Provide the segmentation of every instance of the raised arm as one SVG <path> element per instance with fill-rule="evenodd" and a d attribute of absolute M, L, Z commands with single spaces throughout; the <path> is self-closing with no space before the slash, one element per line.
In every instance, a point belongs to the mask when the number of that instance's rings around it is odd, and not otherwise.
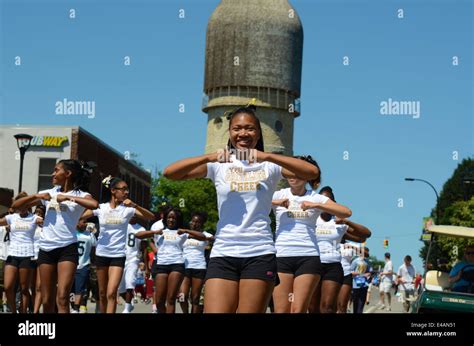
<path fill-rule="evenodd" d="M 87 209 L 95 209 L 99 208 L 99 204 L 91 195 L 87 195 L 84 197 L 78 197 L 61 194 L 57 194 L 57 202 L 60 203 L 66 201 L 70 201 L 76 203 L 81 206 Z"/>
<path fill-rule="evenodd" d="M 199 231 L 195 231 L 187 229 L 183 229 L 181 227 L 178 231 L 178 234 L 182 234 L 186 233 L 192 236 L 198 240 L 205 241 L 205 240 L 209 240 L 203 233 Z"/>
<path fill-rule="evenodd" d="M 139 218 L 150 221 L 154 220 L 155 217 L 153 213 L 147 209 L 142 207 L 128 199 L 126 199 L 123 203 L 126 207 L 130 207 L 135 208 L 135 213 Z"/>
<path fill-rule="evenodd" d="M 27 208 L 32 208 L 30 207 L 41 205 L 41 200 L 50 200 L 51 198 L 50 194 L 48 193 L 42 193 L 40 194 L 36 194 L 27 196 L 14 201 L 11 207 L 14 209 Z"/>
<path fill-rule="evenodd" d="M 371 236 L 371 231 L 366 227 L 360 224 L 354 222 L 350 220 L 345 219 L 344 218 L 343 223 L 349 226 L 349 228 L 347 232 L 356 236 L 362 237 L 365 238 L 370 238 Z"/>
<path fill-rule="evenodd" d="M 87 222 L 85 221 L 92 217 L 94 216 L 93 211 L 89 209 L 86 209 L 83 213 L 80 218 L 80 221 Z"/>
<path fill-rule="evenodd" d="M 159 229 L 161 230 L 150 230 L 140 231 L 135 234 L 135 237 L 139 239 L 144 239 L 153 237 L 155 235 L 161 235 L 163 232 L 163 230 Z"/>
<path fill-rule="evenodd" d="M 301 204 L 301 208 L 304 210 L 311 208 L 315 208 L 323 211 L 340 218 L 346 218 L 352 216 L 352 211 L 347 207 L 334 202 L 328 199 L 325 203 L 320 203 L 305 201 Z M 299 160 L 303 162 L 305 161 Z"/>
<path fill-rule="evenodd" d="M 190 158 L 183 159 L 175 162 L 171 164 L 164 169 L 163 174 L 166 178 L 173 180 L 180 180 L 198 178 L 202 178 L 206 177 L 207 173 L 207 163 L 213 162 L 217 162 L 217 153 L 212 153 Z"/>
<path fill-rule="evenodd" d="M 282 167 L 282 175 L 286 178 L 299 178 L 305 180 L 313 180 L 319 178 L 320 172 L 318 168 L 312 164 L 300 159 L 278 154 L 272 153 L 263 152 L 257 151 L 257 161 L 261 162 L 268 161 L 276 164 Z"/>

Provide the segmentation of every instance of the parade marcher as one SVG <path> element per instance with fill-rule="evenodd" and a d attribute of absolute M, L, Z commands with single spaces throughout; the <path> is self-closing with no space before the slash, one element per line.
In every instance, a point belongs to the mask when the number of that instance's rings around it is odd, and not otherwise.
<path fill-rule="evenodd" d="M 71 290 L 78 261 L 78 254 L 76 230 L 77 222 L 85 209 L 93 209 L 98 207 L 98 202 L 88 193 L 82 190 L 87 188 L 92 170 L 89 165 L 81 163 L 75 160 L 61 160 L 56 164 L 52 177 L 54 188 L 42 191 L 35 195 L 22 198 L 14 202 L 12 207 L 16 208 L 29 207 L 42 203 L 46 208 L 46 212 L 38 257 L 38 261 L 42 291 L 43 312 L 48 313 L 55 312 L 56 305 L 59 313 L 69 313 L 69 294 Z"/>
<path fill-rule="evenodd" d="M 274 287 L 277 280 L 275 248 L 269 220 L 272 197 L 279 181 L 283 178 L 299 177 L 304 180 L 318 179 L 319 173 L 317 167 L 302 160 L 278 154 L 264 152 L 263 135 L 259 120 L 252 108 L 239 108 L 231 114 L 229 121 L 229 137 L 228 148 L 216 152 L 178 161 L 166 167 L 163 174 L 169 179 L 178 180 L 198 178 L 208 178 L 214 182 L 217 192 L 219 219 L 206 277 L 204 312 L 227 313 L 244 312 L 265 313 Z"/>
<path fill-rule="evenodd" d="M 341 253 L 340 249 L 341 241 L 348 240 L 359 242 L 363 241 L 372 234 L 370 230 L 364 226 L 343 218 L 339 218 L 324 211 L 317 220 L 316 227 L 316 236 L 320 252 L 320 256 L 322 267 L 321 280 L 313 294 L 309 307 L 309 311 L 313 313 L 336 313 L 338 296 L 344 281 L 344 271 L 341 262 Z M 326 186 L 321 189 L 320 193 L 335 202 L 335 197 L 332 188 Z"/>
<path fill-rule="evenodd" d="M 372 269 L 368 260 L 369 254 L 369 249 L 366 247 L 364 247 L 359 256 L 353 260 L 351 266 L 351 270 L 353 278 L 353 288 L 352 292 L 353 302 L 353 313 L 358 314 L 363 313 L 363 310 L 366 303 L 366 300 L 369 283 L 369 279 L 371 275 Z"/>
<path fill-rule="evenodd" d="M 27 313 L 30 302 L 30 283 L 34 269 L 30 259 L 34 257 L 34 236 L 38 223 L 42 223 L 43 219 L 34 214 L 26 207 L 15 208 L 15 213 L 7 215 L 0 220 L 0 226 L 9 226 L 10 243 L 8 249 L 8 256 L 5 262 L 4 282 L 4 286 L 7 298 L 7 302 L 12 313 L 17 313 L 16 298 L 16 285 L 18 279 L 21 293 L 21 303 L 17 310 L 22 313 Z M 28 196 L 25 192 L 21 192 L 13 199 L 15 201 Z"/>
<path fill-rule="evenodd" d="M 138 268 L 139 264 L 143 257 L 143 249 L 142 245 L 146 243 L 142 243 L 139 237 L 141 232 L 145 231 L 145 228 L 138 223 L 136 217 L 132 217 L 130 221 L 127 229 L 126 252 L 126 256 L 125 267 L 119 287 L 119 293 L 125 301 L 125 305 L 123 313 L 129 313 L 133 311 L 134 307 L 132 303 L 133 301 L 133 293 L 135 289 Z"/>
<path fill-rule="evenodd" d="M 94 224 L 89 225 L 81 220 L 80 220 L 77 226 L 77 233 L 78 245 L 79 259 L 75 277 L 74 285 L 73 286 L 75 295 L 73 312 L 78 313 L 87 313 L 87 288 L 89 281 L 90 273 L 91 255 L 97 244 L 96 231 Z"/>
<path fill-rule="evenodd" d="M 402 297 L 403 305 L 406 312 L 409 312 L 411 303 L 414 299 L 414 284 L 416 276 L 416 271 L 415 267 L 411 264 L 412 258 L 408 255 L 404 257 L 404 263 L 399 268 L 397 272 L 397 279 L 399 286 L 399 290 Z"/>
<path fill-rule="evenodd" d="M 127 183 L 123 180 L 117 177 L 113 177 L 109 176 L 102 181 L 105 188 L 104 199 L 109 201 L 99 205 L 98 209 L 86 211 L 80 219 L 86 220 L 93 216 L 98 217 L 100 227 L 95 256 L 95 263 L 97 267 L 97 274 L 99 289 L 99 309 L 101 313 L 115 313 L 117 302 L 117 293 L 124 269 L 126 257 L 126 248 L 127 230 L 130 219 L 135 215 L 143 219 L 150 220 L 154 219 L 153 213 L 135 203 L 128 198 L 129 194 L 129 189 Z"/>
<path fill-rule="evenodd" d="M 38 267 L 37 261 L 39 252 L 39 247 L 41 235 L 42 234 L 43 222 L 40 222 L 37 226 L 34 236 L 34 256 L 31 261 L 33 268 L 32 276 L 30 282 L 31 300 L 30 307 L 33 313 L 39 313 L 42 298 L 41 295 L 41 282 Z M 37 205 L 35 209 L 35 214 L 43 220 L 45 216 L 46 210 L 45 206 L 41 205 Z"/>
<path fill-rule="evenodd" d="M 185 274 L 185 260 L 183 254 L 183 245 L 191 234 L 195 239 L 204 241 L 208 238 L 201 231 L 188 230 L 182 228 L 182 214 L 180 210 L 176 208 L 169 208 L 164 217 L 165 229 L 156 231 L 158 238 L 156 259 L 157 257 L 155 283 L 157 300 L 155 302 L 159 313 L 175 313 L 176 299 L 178 292 Z"/>
<path fill-rule="evenodd" d="M 348 217 L 352 214 L 349 209 L 333 202 L 328 198 L 312 191 L 319 185 L 320 180 L 307 181 L 296 178 L 288 178 L 289 187 L 275 192 L 272 200 L 276 221 L 275 245 L 277 252 L 277 268 L 280 284 L 274 288 L 273 294 L 274 312 L 281 313 L 306 313 L 313 293 L 320 279 L 321 265 L 319 254 L 319 249 L 315 232 L 316 221 L 322 212 L 327 212 L 342 217 Z M 317 163 L 309 156 L 300 156 L 299 158 L 314 165 L 319 169 Z M 306 184 L 310 184 L 311 189 L 306 189 Z"/>
<path fill-rule="evenodd" d="M 378 308 L 382 310 L 386 308 L 389 311 L 391 311 L 391 290 L 393 283 L 393 264 L 390 259 L 391 255 L 387 252 L 384 256 L 385 264 L 382 272 L 380 273 L 381 277 L 380 285 L 379 289 L 380 293 L 380 300 Z M 387 306 L 385 306 L 385 297 L 387 297 Z"/>
<path fill-rule="evenodd" d="M 209 243 L 214 239 L 213 235 L 202 230 L 207 219 L 207 215 L 204 213 L 193 213 L 191 217 L 190 230 L 203 232 L 201 233 L 206 236 L 206 240 L 199 240 L 190 235 L 183 245 L 183 254 L 185 261 L 185 276 L 182 282 L 179 293 L 179 300 L 183 313 L 189 313 L 189 299 L 191 297 L 192 313 L 201 313 L 201 307 L 199 302 L 205 278 L 207 265 L 205 255 L 205 250 Z"/>

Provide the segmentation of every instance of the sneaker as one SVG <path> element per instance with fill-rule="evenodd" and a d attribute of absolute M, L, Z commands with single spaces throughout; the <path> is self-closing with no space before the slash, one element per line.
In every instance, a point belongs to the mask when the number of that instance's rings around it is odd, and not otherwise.
<path fill-rule="evenodd" d="M 387 307 L 383 304 L 382 304 L 378 306 L 378 309 L 381 310 L 385 309 Z"/>
<path fill-rule="evenodd" d="M 386 309 L 387 311 L 391 311 L 391 307 L 389 305 Z"/>
<path fill-rule="evenodd" d="M 85 306 L 80 306 L 79 314 L 80 313 L 87 313 L 87 307 Z"/>
<path fill-rule="evenodd" d="M 138 301 L 135 297 L 133 300 L 133 304 L 138 304 Z"/>
<path fill-rule="evenodd" d="M 79 313 L 79 311 L 74 309 L 71 309 L 70 313 L 75 314 Z"/>
<path fill-rule="evenodd" d="M 135 306 L 131 305 L 127 308 L 126 306 L 122 312 L 123 313 L 131 313 L 134 309 L 134 307 Z"/>

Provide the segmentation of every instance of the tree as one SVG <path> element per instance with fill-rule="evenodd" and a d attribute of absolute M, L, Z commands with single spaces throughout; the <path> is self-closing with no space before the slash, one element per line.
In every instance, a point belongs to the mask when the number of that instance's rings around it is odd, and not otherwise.
<path fill-rule="evenodd" d="M 437 224 L 444 225 L 450 225 L 474 227 L 474 194 L 472 184 L 465 184 L 464 179 L 474 177 L 474 160 L 469 158 L 463 160 L 443 186 L 437 206 L 439 210 L 440 219 Z M 432 244 L 428 262 L 436 268 L 438 259 L 447 259 L 451 265 L 463 256 L 463 250 L 467 243 L 473 241 L 450 237 L 436 237 L 436 242 Z M 419 255 L 425 263 L 429 243 L 425 243 L 420 250 Z M 431 214 L 433 218 L 436 213 L 436 207 Z"/>
<path fill-rule="evenodd" d="M 152 181 L 152 210 L 156 210 L 164 202 L 180 209 L 183 213 L 184 226 L 187 227 L 191 218 L 192 212 L 206 212 L 208 216 L 204 229 L 211 233 L 215 233 L 217 221 L 218 221 L 217 200 L 216 191 L 213 183 L 207 179 L 199 179 L 176 181 L 165 178 L 160 171 L 156 171 Z"/>
<path fill-rule="evenodd" d="M 383 270 L 384 265 L 385 267 L 385 262 L 384 260 L 380 260 L 375 256 L 369 256 L 368 260 L 371 265 L 373 269 L 378 271 L 380 267 L 380 270 Z"/>

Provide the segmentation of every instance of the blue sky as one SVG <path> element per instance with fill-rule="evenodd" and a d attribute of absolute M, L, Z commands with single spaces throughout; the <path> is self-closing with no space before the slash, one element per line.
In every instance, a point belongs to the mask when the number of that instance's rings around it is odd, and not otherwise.
<path fill-rule="evenodd" d="M 422 269 L 418 251 L 422 243 L 418 240 L 423 217 L 435 206 L 435 195 L 428 185 L 417 182 L 405 182 L 404 177 L 410 176 L 428 180 L 439 190 L 461 160 L 473 154 L 473 76 L 472 63 L 473 41 L 473 3 L 468 0 L 361 1 L 357 0 L 290 0 L 303 22 L 304 36 L 301 115 L 295 122 L 294 152 L 300 154 L 310 154 L 318 160 L 323 172 L 323 185 L 332 185 L 338 201 L 352 208 L 354 221 L 367 225 L 374 232 L 367 244 L 373 255 L 383 258 L 383 239 L 388 236 L 394 265 L 400 265 L 405 254 L 413 255 L 415 267 Z M 214 0 L 43 1 L 1 0 L 0 124 L 31 124 L 80 125 L 120 151 L 136 152 L 146 167 L 161 169 L 176 159 L 200 154 L 204 151 L 207 117 L 201 110 L 204 70 L 205 35 L 208 18 L 220 1 Z M 55 115 L 55 102 L 63 99 L 96 101 L 96 117 Z M 420 102 L 421 117 L 380 115 L 380 102 L 391 100 Z M 124 56 L 131 56 L 131 66 L 124 66 Z M 185 19 L 178 18 L 179 9 L 185 9 Z M 15 66 L 15 56 L 21 56 L 21 66 Z M 349 56 L 349 66 L 343 66 L 343 56 Z M 185 113 L 179 113 L 179 103 L 185 103 Z M 458 56 L 459 64 L 453 67 L 452 56 Z M 343 151 L 349 151 L 349 160 L 343 160 Z M 398 9 L 403 9 L 404 19 L 398 18 Z M 70 9 L 74 9 L 76 18 L 70 19 Z M 459 160 L 453 160 L 453 151 L 458 152 Z M 403 208 L 398 207 L 399 198 L 403 198 Z"/>

